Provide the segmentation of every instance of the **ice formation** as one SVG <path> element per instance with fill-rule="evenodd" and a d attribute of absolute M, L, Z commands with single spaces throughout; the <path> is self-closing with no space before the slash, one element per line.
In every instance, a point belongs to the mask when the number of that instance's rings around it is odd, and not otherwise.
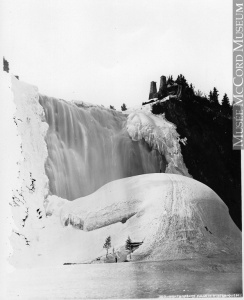
<path fill-rule="evenodd" d="M 80 262 L 101 255 L 104 251 L 102 246 L 106 237 L 111 235 L 114 248 L 121 247 L 129 235 L 135 241 L 144 241 L 143 245 L 133 254 L 133 259 L 171 259 L 205 255 L 212 253 L 238 253 L 240 249 L 240 232 L 229 216 L 227 207 L 213 191 L 204 185 L 190 178 L 180 153 L 179 136 L 174 125 L 167 121 L 163 116 L 157 117 L 150 113 L 150 106 L 139 108 L 122 113 L 84 103 L 72 103 L 40 95 L 37 88 L 19 81 L 13 76 L 10 83 L 9 75 L 4 74 L 4 89 L 6 93 L 4 116 L 10 129 L 7 141 L 11 141 L 14 153 L 11 159 L 5 154 L 6 163 L 12 168 L 5 173 L 7 196 L 3 198 L 10 203 L 15 223 L 11 239 L 14 250 L 10 261 L 16 266 L 23 266 L 51 264 L 61 264 L 65 262 Z M 168 174 L 169 172 L 186 175 L 186 176 Z M 11 85 L 12 92 L 7 85 Z M 160 170 L 166 174 L 159 174 Z"/>
<path fill-rule="evenodd" d="M 50 214 L 56 213 L 55 217 L 66 230 L 77 229 L 74 237 L 70 230 L 69 245 L 63 247 L 71 254 L 75 240 L 79 235 L 79 252 L 78 257 L 69 257 L 74 261 L 84 260 L 101 255 L 101 247 L 107 236 L 111 236 L 112 244 L 115 249 L 123 247 L 128 236 L 134 241 L 138 242 L 143 241 L 142 246 L 132 254 L 132 260 L 150 259 L 151 260 L 192 258 L 223 253 L 234 254 L 241 253 L 241 234 L 229 215 L 227 207 L 217 194 L 204 184 L 185 176 L 165 173 L 166 174 L 147 174 L 118 180 L 108 183 L 90 195 L 71 201 L 66 201 L 51 195 L 48 200 L 47 211 Z M 92 252 L 81 250 L 83 244 Z"/>
<path fill-rule="evenodd" d="M 16 110 L 7 116 L 15 127 L 15 132 L 8 132 L 13 141 L 12 147 L 7 152 L 15 166 L 15 171 L 12 170 L 11 179 L 12 186 L 10 195 L 5 199 L 12 209 L 12 214 L 14 221 L 14 225 L 13 232 L 11 236 L 11 242 L 14 252 L 13 259 L 21 259 L 23 253 L 31 251 L 31 247 L 38 239 L 40 231 L 45 225 L 45 220 L 46 216 L 44 206 L 44 200 L 48 193 L 48 179 L 46 175 L 44 166 L 47 155 L 47 148 L 44 139 L 48 126 L 44 120 L 44 113 L 43 109 L 39 103 L 39 97 L 37 88 L 19 81 L 13 76 L 10 80 L 10 75 L 1 74 L 1 76 L 8 78 L 13 96 L 12 98 L 10 89 L 6 101 L 13 99 Z M 4 178 L 6 183 L 9 179 Z M 8 113 L 8 109 L 4 113 Z"/>
<path fill-rule="evenodd" d="M 126 129 L 127 116 L 120 112 L 76 101 L 72 103 L 41 95 L 40 96 L 40 103 L 43 107 L 45 112 L 46 120 L 49 125 L 46 140 L 48 151 L 48 156 L 46 164 L 46 171 L 49 178 L 49 183 L 50 193 L 71 200 L 90 194 L 105 184 L 113 180 L 130 176 L 147 173 L 164 172 L 166 165 L 165 157 L 159 153 L 156 149 L 153 149 L 143 140 L 136 142 L 131 139 Z"/>
<path fill-rule="evenodd" d="M 148 143 L 150 147 L 159 151 L 166 159 L 167 165 L 165 173 L 181 174 L 186 176 L 190 176 L 186 167 L 184 163 L 179 142 L 179 135 L 176 130 L 176 126 L 165 119 L 164 115 L 154 115 L 149 111 L 144 110 L 142 111 L 138 110 L 129 114 L 127 121 L 127 130 L 131 138 L 136 141 L 139 141 L 143 139 Z"/>
<path fill-rule="evenodd" d="M 71 200 L 92 193 L 103 185 L 113 180 L 130 176 L 158 172 L 176 173 L 190 176 L 184 163 L 179 142 L 179 135 L 174 124 L 170 123 L 162 116 L 155 116 L 150 112 L 149 107 L 138 108 L 133 111 L 123 113 L 78 101 L 68 102 L 62 100 L 40 95 L 40 103 L 44 108 L 46 119 L 49 127 L 46 138 L 48 153 L 46 165 L 46 171 L 49 178 L 49 187 L 52 194 Z"/>

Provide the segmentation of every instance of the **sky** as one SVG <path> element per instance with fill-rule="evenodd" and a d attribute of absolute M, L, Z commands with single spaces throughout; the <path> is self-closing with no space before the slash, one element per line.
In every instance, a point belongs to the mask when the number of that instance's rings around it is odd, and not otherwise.
<path fill-rule="evenodd" d="M 0 27 L 1 51 L 10 64 L 10 72 L 20 76 L 21 80 L 38 86 L 40 93 L 68 100 L 79 100 L 106 106 L 113 105 L 118 110 L 124 102 L 128 107 L 139 105 L 148 99 L 150 82 L 156 80 L 158 88 L 161 75 L 177 77 L 178 74 L 183 74 L 189 82 L 204 93 L 208 94 L 213 87 L 217 87 L 221 100 L 225 92 L 231 100 L 232 88 L 232 0 L 226 0 L 44 0 L 0 0 Z"/>

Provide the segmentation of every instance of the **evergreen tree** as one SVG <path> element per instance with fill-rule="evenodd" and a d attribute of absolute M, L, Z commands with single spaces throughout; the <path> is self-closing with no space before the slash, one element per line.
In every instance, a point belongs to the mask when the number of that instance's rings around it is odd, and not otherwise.
<path fill-rule="evenodd" d="M 231 112 L 231 106 L 229 100 L 229 99 L 226 93 L 225 93 L 223 97 L 222 102 L 221 111 L 225 114 L 230 114 Z"/>
<path fill-rule="evenodd" d="M 121 107 L 121 109 L 122 111 L 126 111 L 127 109 L 126 105 L 123 103 Z"/>
<path fill-rule="evenodd" d="M 113 107 L 115 106 L 110 105 L 110 109 L 115 110 L 117 110 Z"/>
<path fill-rule="evenodd" d="M 105 248 L 107 251 L 106 256 L 107 258 L 109 248 L 111 248 L 111 238 L 112 237 L 108 236 L 105 241 L 103 248 Z"/>
<path fill-rule="evenodd" d="M 4 56 L 3 58 L 3 71 L 7 71 L 5 72 L 9 73 L 9 63 L 5 58 Z"/>
<path fill-rule="evenodd" d="M 189 86 L 185 77 L 181 74 L 179 75 L 178 76 L 176 80 L 176 83 L 180 84 L 181 86 L 182 84 L 183 91 L 186 87 L 190 87 Z"/>
<path fill-rule="evenodd" d="M 191 99 L 193 92 L 189 87 L 189 86 L 185 77 L 181 74 L 179 74 L 175 82 L 180 85 L 181 85 L 182 88 L 181 93 L 181 98 L 184 102 L 185 100 L 187 101 Z"/>
<path fill-rule="evenodd" d="M 170 84 L 171 85 L 174 83 L 173 76 L 171 75 L 167 78 L 166 85 Z"/>
<path fill-rule="evenodd" d="M 128 237 L 126 241 L 126 245 L 125 246 L 126 250 L 129 250 L 130 252 L 130 260 L 131 258 L 131 254 L 132 250 L 131 243 L 132 242 L 129 236 Z"/>
<path fill-rule="evenodd" d="M 218 91 L 214 86 L 212 96 L 213 100 L 213 104 L 217 106 L 218 105 L 219 105 L 218 99 L 219 93 L 218 95 Z"/>
<path fill-rule="evenodd" d="M 127 240 L 126 241 L 126 245 L 125 246 L 126 250 L 130 250 L 131 252 L 131 242 L 132 242 L 130 237 L 128 236 Z"/>
<path fill-rule="evenodd" d="M 213 101 L 213 94 L 211 90 L 208 97 L 208 98 L 211 104 Z"/>
<path fill-rule="evenodd" d="M 188 101 L 193 101 L 194 96 L 194 94 L 195 96 L 194 87 L 191 83 L 189 87 L 188 85 L 188 83 L 186 87 L 185 86 L 184 94 L 184 98 Z"/>
<path fill-rule="evenodd" d="M 192 84 L 192 82 L 189 87 L 190 92 L 191 90 L 192 95 L 196 94 L 195 93 L 194 88 L 195 88 Z"/>
<path fill-rule="evenodd" d="M 200 97 L 204 97 L 203 93 L 198 89 L 196 93 L 196 96 Z"/>
<path fill-rule="evenodd" d="M 218 100 L 219 95 L 218 91 L 216 87 L 215 88 L 214 86 L 213 91 L 210 91 L 209 96 L 209 100 L 212 107 L 213 108 L 218 111 L 219 109 L 220 111 L 220 104 Z"/>

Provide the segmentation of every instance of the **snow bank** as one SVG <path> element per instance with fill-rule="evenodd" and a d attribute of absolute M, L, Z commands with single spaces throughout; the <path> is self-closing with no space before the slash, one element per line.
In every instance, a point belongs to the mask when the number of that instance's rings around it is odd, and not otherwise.
<path fill-rule="evenodd" d="M 13 117 L 16 109 L 13 100 L 13 96 L 10 89 L 11 87 L 11 77 L 5 72 L 0 72 L 1 107 L 0 114 L 0 133 L 1 139 L 0 148 L 1 166 L 0 171 L 1 193 L 0 226 L 0 237 L 1 241 L 0 260 L 0 271 L 1 293 L 2 299 L 7 299 L 6 292 L 6 273 L 12 271 L 13 269 L 7 260 L 11 254 L 13 250 L 10 243 L 9 238 L 11 235 L 14 224 L 12 219 L 11 210 L 9 203 L 12 199 L 13 190 L 17 187 L 18 166 L 16 163 L 20 157 L 20 139 L 17 135 L 17 128 L 13 121 Z"/>
<path fill-rule="evenodd" d="M 95 258 L 105 253 L 102 247 L 107 236 L 111 235 L 112 247 L 119 250 L 124 244 L 129 235 L 134 242 L 144 241 L 143 245 L 133 253 L 132 260 L 179 259 L 196 257 L 222 253 L 235 254 L 241 253 L 241 234 L 229 215 L 227 207 L 217 194 L 204 184 L 185 176 L 169 174 L 147 174 L 118 180 L 108 183 L 91 195 L 71 201 L 49 197 L 47 209 L 55 212 L 55 203 L 58 213 L 49 219 L 55 221 L 57 226 L 64 227 L 62 232 L 60 228 L 59 236 L 54 237 L 52 244 L 55 244 L 55 256 L 63 262 L 79 262 Z"/>
<path fill-rule="evenodd" d="M 6 110 L 4 109 L 9 126 L 7 146 L 11 146 L 11 149 L 5 149 L 5 153 L 8 157 L 7 162 L 7 168 L 14 168 L 6 174 L 10 174 L 11 178 L 5 177 L 4 184 L 12 184 L 11 193 L 8 194 L 4 202 L 11 206 L 14 223 L 11 238 L 10 238 L 13 249 L 13 254 L 10 260 L 13 265 L 24 264 L 28 266 L 29 261 L 28 257 L 38 241 L 40 231 L 45 225 L 46 216 L 44 206 L 44 200 L 48 193 L 48 179 L 46 175 L 44 166 L 47 155 L 47 151 L 46 144 L 44 140 L 48 126 L 44 120 L 44 113 L 39 101 L 39 97 L 37 88 L 28 84 L 19 81 L 13 75 L 10 80 L 10 74 L 2 74 L 9 82 L 9 90 L 5 100 L 6 104 Z M 10 143 L 12 138 L 12 146 Z M 11 110 L 7 109 L 9 106 Z"/>
<path fill-rule="evenodd" d="M 139 141 L 143 139 L 148 143 L 150 147 L 159 151 L 159 153 L 166 157 L 167 165 L 165 173 L 170 173 L 179 174 L 191 177 L 184 163 L 179 142 L 180 140 L 179 135 L 176 130 L 176 126 L 170 122 L 165 119 L 164 115 L 153 115 L 149 110 L 147 105 L 147 108 L 130 113 L 127 119 L 127 130 L 131 138 L 135 141 Z"/>

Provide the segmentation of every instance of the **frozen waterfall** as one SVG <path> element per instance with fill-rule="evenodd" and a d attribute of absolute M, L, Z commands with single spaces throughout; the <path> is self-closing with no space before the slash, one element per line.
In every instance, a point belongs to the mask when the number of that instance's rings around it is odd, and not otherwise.
<path fill-rule="evenodd" d="M 13 218 L 17 226 L 11 232 L 11 242 L 14 252 L 11 258 L 11 263 L 16 266 L 48 265 L 69 262 L 79 262 L 101 256 L 103 251 L 102 246 L 106 237 L 111 235 L 115 249 L 124 249 L 124 243 L 128 235 L 135 241 L 145 241 L 135 256 L 135 260 L 143 258 L 150 260 L 174 259 L 204 256 L 208 254 L 241 254 L 241 233 L 229 217 L 227 207 L 212 190 L 190 178 L 180 150 L 185 146 L 178 133 L 175 125 L 167 121 L 163 115 L 156 116 L 151 113 L 150 105 L 131 109 L 124 113 L 78 102 L 70 102 L 40 95 L 37 88 L 22 82 L 13 77 L 10 81 L 5 74 L 3 81 L 5 86 L 3 102 L 6 108 L 13 102 L 12 109 L 5 109 L 4 113 L 12 123 L 10 139 L 16 150 L 10 170 L 4 175 L 9 178 L 8 197 L 13 213 Z M 161 172 L 185 175 L 155 174 Z M 146 175 L 134 176 L 146 173 L 155 173 Z M 6 222 L 12 217 L 7 216 Z M 11 83 L 12 93 L 9 88 Z"/>
<path fill-rule="evenodd" d="M 105 184 L 113 180 L 141 174 L 165 172 L 166 166 L 166 161 L 164 155 L 160 154 L 158 150 L 154 149 L 143 139 L 136 141 L 131 138 L 127 131 L 127 116 L 119 112 L 96 106 L 90 106 L 39 95 L 39 101 L 44 109 L 46 121 L 49 125 L 49 128 L 46 137 L 48 156 L 45 167 L 49 182 L 50 193 L 66 199 L 72 200 L 92 193 Z"/>

